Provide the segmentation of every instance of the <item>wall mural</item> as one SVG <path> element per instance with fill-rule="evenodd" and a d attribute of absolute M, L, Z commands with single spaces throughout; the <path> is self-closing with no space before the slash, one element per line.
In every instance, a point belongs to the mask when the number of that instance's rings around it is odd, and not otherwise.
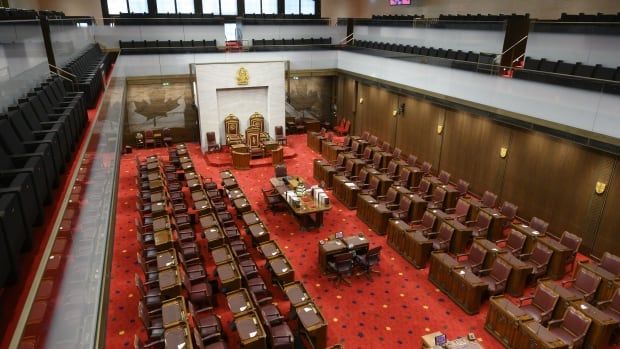
<path fill-rule="evenodd" d="M 329 118 L 332 92 L 332 77 L 301 77 L 298 79 L 289 79 L 290 89 L 290 104 L 294 106 L 298 111 L 306 111 L 312 114 L 322 120 Z"/>

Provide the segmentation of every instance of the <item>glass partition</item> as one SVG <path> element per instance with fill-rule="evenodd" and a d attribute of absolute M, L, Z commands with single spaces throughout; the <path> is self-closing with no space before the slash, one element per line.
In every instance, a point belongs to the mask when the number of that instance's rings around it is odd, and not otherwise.
<path fill-rule="evenodd" d="M 94 43 L 94 19 L 87 17 L 82 18 L 60 19 L 49 19 L 50 33 L 50 38 L 57 66 L 61 67 L 79 55 L 90 45 Z"/>
<path fill-rule="evenodd" d="M 118 175 L 121 150 L 125 87 L 124 79 L 113 79 L 104 98 L 98 119 L 94 121 L 91 134 L 86 136 L 86 147 L 78 157 L 78 164 L 71 176 L 70 188 L 64 195 L 51 237 L 45 251 L 23 311 L 20 323 L 13 337 L 12 347 L 28 347 L 33 346 L 49 348 L 97 348 L 102 339 L 100 332 L 105 327 L 108 285 L 109 256 L 113 245 Z"/>
<path fill-rule="evenodd" d="M 49 72 L 46 50 L 39 20 L 19 20 L 17 21 L 0 21 L 0 113 L 5 112 L 8 106 L 16 104 L 17 100 L 31 90 L 32 86 L 46 78 Z"/>

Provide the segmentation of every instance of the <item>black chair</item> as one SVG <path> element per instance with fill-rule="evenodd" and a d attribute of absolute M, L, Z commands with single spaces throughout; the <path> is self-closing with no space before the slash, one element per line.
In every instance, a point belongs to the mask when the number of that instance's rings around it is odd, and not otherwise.
<path fill-rule="evenodd" d="M 368 250 L 366 254 L 357 254 L 355 257 L 355 262 L 362 267 L 364 271 L 357 275 L 364 275 L 370 280 L 372 280 L 372 273 L 380 274 L 380 271 L 372 269 L 372 267 L 379 264 L 380 258 L 380 252 L 383 246 L 378 246 Z"/>
<path fill-rule="evenodd" d="M 329 272 L 335 273 L 335 275 L 330 276 L 329 279 L 335 279 L 336 286 L 343 282 L 349 286 L 351 286 L 351 282 L 345 277 L 351 276 L 353 268 L 353 252 L 346 252 L 335 255 L 331 261 L 328 261 L 327 268 Z"/>
<path fill-rule="evenodd" d="M 279 164 L 275 166 L 275 177 L 286 177 L 287 175 L 287 169 L 285 164 Z"/>
<path fill-rule="evenodd" d="M 274 189 L 262 189 L 263 197 L 268 209 L 275 213 L 278 210 L 282 210 L 288 208 L 282 196 Z"/>
<path fill-rule="evenodd" d="M 17 278 L 19 261 L 18 256 L 19 252 L 26 248 L 30 240 L 30 227 L 26 225 L 23 215 L 18 194 L 6 192 L 0 195 L 0 289 L 13 282 Z M 1 194 L 5 189 L 0 189 Z"/>

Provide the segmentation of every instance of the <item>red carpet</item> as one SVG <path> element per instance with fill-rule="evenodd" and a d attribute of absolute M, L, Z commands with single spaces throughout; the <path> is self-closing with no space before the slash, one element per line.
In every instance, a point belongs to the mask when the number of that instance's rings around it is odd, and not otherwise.
<path fill-rule="evenodd" d="M 452 338 L 474 332 L 486 348 L 502 348 L 483 328 L 487 307 L 486 302 L 480 314 L 470 317 L 427 280 L 428 269 L 416 270 L 386 244 L 385 237 L 376 235 L 349 210 L 334 199 L 334 208 L 325 215 L 325 226 L 318 231 L 300 232 L 296 221 L 287 213 L 265 212 L 261 189 L 269 187 L 268 179 L 274 175 L 272 167 L 261 167 L 246 171 L 234 171 L 242 189 L 269 229 L 272 238 L 278 242 L 295 268 L 295 280 L 301 280 L 328 320 L 328 345 L 342 343 L 347 348 L 409 348 L 419 346 L 421 336 L 429 332 L 442 331 Z M 156 153 L 167 159 L 167 149 L 161 148 L 154 150 L 141 150 L 122 157 L 114 251 L 107 334 L 107 348 L 132 347 L 134 333 L 140 333 L 142 339 L 147 337 L 137 316 L 137 302 L 133 274 L 141 271 L 135 261 L 138 246 L 133 228 L 136 186 L 134 179 L 136 172 L 134 159 L 136 154 L 142 158 L 148 154 Z M 337 288 L 318 271 L 318 240 L 338 231 L 352 234 L 362 231 L 370 238 L 371 246 L 383 245 L 380 268 L 381 273 L 370 282 L 363 278 L 352 277 L 353 287 L 341 286 Z M 320 156 L 307 148 L 305 135 L 289 136 L 289 144 L 298 154 L 297 158 L 287 161 L 288 173 L 304 176 L 310 184 L 317 184 L 312 178 L 312 160 Z M 200 153 L 199 146 L 192 143 L 189 147 L 197 172 L 217 179 L 220 169 L 208 166 Z M 225 327 L 229 329 L 231 319 L 223 296 L 219 296 L 216 312 L 221 315 Z M 203 248 L 208 274 L 212 278 L 214 265 L 200 237 L 199 242 Z M 274 292 L 275 299 L 283 312 L 287 311 L 288 305 L 279 292 Z M 236 335 L 228 330 L 229 347 L 237 348 Z M 254 256 L 260 267 L 264 263 L 259 257 Z"/>

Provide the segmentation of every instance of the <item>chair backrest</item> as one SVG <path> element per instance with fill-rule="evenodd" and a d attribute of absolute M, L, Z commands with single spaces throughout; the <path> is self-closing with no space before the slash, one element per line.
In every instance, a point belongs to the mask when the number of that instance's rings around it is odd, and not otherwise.
<path fill-rule="evenodd" d="M 494 207 L 497 199 L 497 195 L 487 190 L 483 194 L 481 201 L 486 207 Z"/>
<path fill-rule="evenodd" d="M 148 311 L 143 301 L 139 299 L 138 306 L 138 313 L 139 317 L 143 324 L 145 328 L 149 328 L 151 323 L 149 318 Z"/>
<path fill-rule="evenodd" d="M 145 138 L 150 139 L 148 138 L 152 139 L 154 137 L 153 134 L 153 130 L 150 129 L 145 131 Z"/>
<path fill-rule="evenodd" d="M 564 231 L 561 237 L 559 242 L 573 251 L 573 253 L 576 253 L 579 249 L 582 240 L 583 239 L 578 236 L 567 231 Z"/>
<path fill-rule="evenodd" d="M 475 227 L 479 229 L 488 229 L 489 226 L 491 221 L 491 216 L 487 213 L 483 211 L 480 211 L 478 215 Z"/>
<path fill-rule="evenodd" d="M 353 169 L 355 164 L 355 162 L 351 161 L 347 161 L 345 165 L 345 172 L 348 173 L 352 174 Z"/>
<path fill-rule="evenodd" d="M 446 184 L 448 184 L 450 179 L 451 175 L 450 173 L 444 170 L 441 170 L 439 175 L 439 179 L 441 183 Z"/>
<path fill-rule="evenodd" d="M 541 266 L 548 265 L 553 253 L 553 251 L 544 245 L 538 242 L 535 246 L 531 256 L 529 260 L 536 263 L 537 265 Z"/>
<path fill-rule="evenodd" d="M 575 280 L 573 286 L 575 288 L 579 290 L 588 295 L 589 295 L 595 292 L 599 285 L 601 280 L 601 277 L 581 267 L 575 276 Z"/>
<path fill-rule="evenodd" d="M 397 162 L 392 160 L 392 161 L 389 162 L 387 169 L 387 174 L 391 176 L 395 176 L 398 169 L 398 164 Z"/>
<path fill-rule="evenodd" d="M 192 332 L 194 340 L 193 342 L 196 343 L 198 349 L 205 349 L 205 346 L 201 335 L 197 327 L 193 327 Z"/>
<path fill-rule="evenodd" d="M 382 154 L 378 152 L 376 153 L 374 153 L 372 161 L 373 165 L 373 167 L 377 169 L 380 168 L 381 163 L 382 159 Z"/>
<path fill-rule="evenodd" d="M 436 187 L 433 192 L 433 196 L 432 200 L 434 203 L 443 205 L 444 202 L 446 197 L 446 190 L 440 187 Z"/>
<path fill-rule="evenodd" d="M 358 176 L 358 183 L 366 183 L 368 179 L 369 173 L 367 169 L 366 168 L 362 168 L 359 173 Z"/>
<path fill-rule="evenodd" d="M 361 136 L 361 139 L 368 141 L 369 137 L 370 137 L 370 133 L 368 131 L 364 131 Z"/>
<path fill-rule="evenodd" d="M 412 203 L 412 201 L 408 196 L 404 195 L 402 196 L 401 197 L 399 203 L 399 210 L 407 213 L 408 214 L 410 210 Z"/>
<path fill-rule="evenodd" d="M 498 258 L 494 261 L 490 275 L 490 277 L 497 281 L 497 282 L 501 282 L 507 280 L 511 271 L 512 267 L 502 260 L 503 259 Z"/>
<path fill-rule="evenodd" d="M 251 126 L 246 129 L 245 133 L 246 141 L 246 145 L 251 148 L 260 147 L 261 145 L 261 141 L 260 134 L 261 132 L 259 128 L 255 126 Z"/>
<path fill-rule="evenodd" d="M 375 191 L 377 190 L 380 183 L 380 179 L 376 176 L 374 176 L 370 179 L 369 186 L 370 190 Z"/>
<path fill-rule="evenodd" d="M 228 135 L 240 135 L 239 124 L 239 120 L 235 115 L 231 114 L 230 114 L 225 118 L 224 122 L 225 128 L 225 134 Z"/>
<path fill-rule="evenodd" d="M 468 261 L 471 266 L 477 266 L 482 264 L 486 258 L 487 250 L 483 248 L 479 245 L 474 243 L 472 245 L 468 255 Z"/>
<path fill-rule="evenodd" d="M 425 195 L 428 194 L 429 191 L 431 187 L 431 182 L 427 179 L 425 178 L 421 180 L 419 188 L 419 192 Z"/>
<path fill-rule="evenodd" d="M 344 165 L 346 160 L 345 154 L 343 153 L 339 153 L 336 159 L 336 166 L 340 167 Z"/>
<path fill-rule="evenodd" d="M 555 308 L 559 298 L 559 295 L 549 288 L 543 284 L 539 283 L 536 289 L 532 300 L 532 304 L 537 308 L 543 312 L 545 312 Z"/>
<path fill-rule="evenodd" d="M 366 147 L 363 152 L 362 158 L 365 160 L 369 160 L 371 159 L 373 155 L 372 154 L 372 149 L 370 147 Z"/>
<path fill-rule="evenodd" d="M 166 137 L 170 137 L 172 136 L 172 132 L 170 128 L 163 128 L 162 133 L 163 131 L 163 136 Z"/>
<path fill-rule="evenodd" d="M 470 186 L 470 183 L 462 179 L 459 179 L 457 184 L 457 188 L 458 194 L 460 196 L 466 195 L 468 191 Z"/>
<path fill-rule="evenodd" d="M 134 273 L 134 279 L 135 285 L 140 295 L 139 299 L 140 298 L 141 299 L 145 296 L 144 285 L 141 278 L 140 277 L 137 273 Z"/>
<path fill-rule="evenodd" d="M 275 176 L 278 177 L 286 177 L 287 175 L 287 169 L 285 164 L 279 164 L 275 166 Z"/>
<path fill-rule="evenodd" d="M 521 251 L 525 243 L 526 239 L 526 235 L 517 230 L 513 229 L 511 229 L 511 230 L 508 237 L 506 241 L 506 245 L 511 251 L 515 251 L 516 252 Z"/>
<path fill-rule="evenodd" d="M 470 203 L 465 200 L 461 199 L 459 199 L 456 204 L 455 210 L 454 214 L 457 216 L 462 216 L 467 215 L 469 211 L 471 206 Z"/>
<path fill-rule="evenodd" d="M 417 156 L 416 156 L 412 154 L 408 155 L 407 161 L 408 165 L 413 166 L 415 166 L 417 162 Z"/>
<path fill-rule="evenodd" d="M 579 337 L 585 334 L 588 330 L 592 320 L 570 305 L 564 315 L 562 323 L 562 327 L 566 329 L 570 333 L 576 337 Z"/>
<path fill-rule="evenodd" d="M 502 214 L 507 217 L 507 219 L 509 222 L 513 220 L 516 216 L 518 208 L 518 206 L 514 204 L 507 201 L 504 201 L 501 208 L 501 214 Z"/>
<path fill-rule="evenodd" d="M 384 142 L 381 147 L 384 152 L 389 152 L 391 149 L 391 144 L 387 142 Z"/>
<path fill-rule="evenodd" d="M 440 241 L 450 241 L 452 238 L 454 232 L 454 228 L 448 224 L 444 222 L 440 225 L 438 236 L 437 239 Z"/>
<path fill-rule="evenodd" d="M 372 266 L 378 264 L 380 260 L 380 254 L 382 247 L 383 246 L 376 246 L 376 247 L 369 249 L 367 253 L 366 254 L 366 260 L 369 266 Z"/>
<path fill-rule="evenodd" d="M 400 177 L 399 179 L 402 184 L 403 182 L 403 185 L 409 185 L 410 180 L 412 175 L 412 172 L 410 168 L 406 167 L 401 167 L 399 171 L 400 171 L 399 175 Z"/>
<path fill-rule="evenodd" d="M 334 262 L 338 271 L 344 271 L 351 270 L 353 266 L 353 256 L 352 252 L 344 252 L 346 253 L 341 253 L 334 256 Z"/>
<path fill-rule="evenodd" d="M 432 212 L 426 211 L 425 211 L 422 218 L 421 225 L 425 228 L 431 229 L 434 227 L 436 220 L 436 216 L 431 213 Z"/>
<path fill-rule="evenodd" d="M 535 230 L 536 230 L 542 234 L 546 233 L 549 223 L 539 218 L 534 216 L 533 218 L 532 216 L 530 223 L 530 227 Z"/>
<path fill-rule="evenodd" d="M 601 259 L 600 266 L 604 269 L 617 276 L 620 274 L 620 257 L 617 256 L 608 252 L 604 252 L 604 253 Z"/>
<path fill-rule="evenodd" d="M 431 172 L 432 168 L 432 164 L 429 162 L 424 162 L 422 166 L 421 171 L 425 174 L 429 174 Z"/>
<path fill-rule="evenodd" d="M 207 142 L 210 144 L 211 144 L 216 142 L 215 133 L 216 132 L 210 131 L 206 133 L 207 138 Z"/>
<path fill-rule="evenodd" d="M 249 126 L 253 126 L 258 128 L 260 132 L 263 132 L 265 128 L 264 127 L 264 119 L 263 115 L 257 112 L 255 112 L 250 116 L 249 121 Z"/>
<path fill-rule="evenodd" d="M 360 152 L 360 144 L 361 143 L 353 141 L 351 147 L 351 152 L 354 154 L 359 154 Z"/>
<path fill-rule="evenodd" d="M 396 147 L 395 148 L 393 152 L 393 158 L 398 160 L 398 158 L 399 160 L 402 154 L 402 150 L 400 148 Z"/>
<path fill-rule="evenodd" d="M 284 153 L 283 148 L 282 146 L 278 146 L 277 148 L 271 151 L 272 157 L 272 162 L 274 165 L 278 164 L 282 164 L 284 161 Z"/>
<path fill-rule="evenodd" d="M 395 203 L 398 195 L 398 191 L 394 187 L 390 187 L 387 192 L 386 194 L 385 201 L 389 203 Z"/>
<path fill-rule="evenodd" d="M 283 127 L 281 126 L 275 126 L 275 135 L 278 136 L 283 136 Z"/>
<path fill-rule="evenodd" d="M 374 135 L 373 135 L 369 137 L 368 142 L 371 146 L 375 146 L 376 145 L 378 141 L 378 137 Z"/>

